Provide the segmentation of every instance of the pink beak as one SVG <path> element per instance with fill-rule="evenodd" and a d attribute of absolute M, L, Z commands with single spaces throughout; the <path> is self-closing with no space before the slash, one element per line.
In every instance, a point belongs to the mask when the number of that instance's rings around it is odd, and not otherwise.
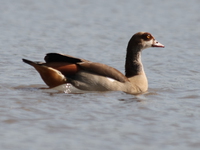
<path fill-rule="evenodd" d="M 157 41 L 155 39 L 152 45 L 152 47 L 160 47 L 164 48 L 165 46 Z"/>

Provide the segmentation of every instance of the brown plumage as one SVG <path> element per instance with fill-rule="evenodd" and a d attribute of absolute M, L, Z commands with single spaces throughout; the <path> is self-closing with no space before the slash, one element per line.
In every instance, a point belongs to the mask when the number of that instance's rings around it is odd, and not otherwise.
<path fill-rule="evenodd" d="M 77 58 L 67 55 L 60 54 L 56 53 L 50 53 L 46 55 L 44 59 L 45 59 L 46 63 L 42 63 L 34 62 L 24 59 L 22 60 L 26 63 L 29 64 L 35 68 L 40 74 L 45 83 L 51 88 L 66 83 L 70 83 L 77 88 L 82 90 L 95 91 L 102 91 L 115 90 L 122 91 L 133 94 L 141 93 L 147 91 L 148 87 L 148 84 L 141 60 L 141 51 L 146 48 L 151 47 L 164 47 L 164 45 L 158 43 L 155 39 L 150 33 L 146 32 L 139 32 L 134 34 L 130 40 L 127 47 L 127 53 L 126 57 L 125 70 L 126 74 L 124 75 L 116 69 L 101 63 L 91 62 L 87 60 Z"/>

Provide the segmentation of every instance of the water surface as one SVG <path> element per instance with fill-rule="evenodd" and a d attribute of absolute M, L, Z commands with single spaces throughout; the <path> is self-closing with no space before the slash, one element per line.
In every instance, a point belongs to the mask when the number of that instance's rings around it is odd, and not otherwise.
<path fill-rule="evenodd" d="M 121 1 L 117 0 L 104 1 L 74 0 L 69 2 L 64 0 L 56 1 L 42 0 L 38 1 L 24 0 L 13 1 L 9 0 L 0 2 L 0 44 L 1 58 L 0 63 L 1 67 L 0 102 L 0 148 L 6 150 L 36 150 L 53 149 L 62 150 L 100 150 L 104 149 L 115 150 L 125 149 L 130 150 L 134 149 L 141 150 L 145 149 L 154 150 L 200 149 L 200 96 L 199 92 L 200 86 L 200 71 L 199 67 L 200 45 L 200 22 L 199 9 L 200 1 L 196 0 L 169 1 L 147 0 L 142 1 L 130 0 Z M 157 40 L 166 46 L 164 49 L 151 48 L 143 51 L 142 59 L 149 82 L 149 93 L 143 95 L 135 96 L 119 92 L 97 92 L 81 94 L 71 94 L 39 89 L 46 86 L 33 68 L 21 62 L 21 58 L 42 61 L 45 54 L 49 52 L 58 52 L 63 53 L 97 62 L 101 62 L 114 67 L 123 72 L 126 47 L 131 36 L 138 31 L 147 31 L 153 34 Z"/>

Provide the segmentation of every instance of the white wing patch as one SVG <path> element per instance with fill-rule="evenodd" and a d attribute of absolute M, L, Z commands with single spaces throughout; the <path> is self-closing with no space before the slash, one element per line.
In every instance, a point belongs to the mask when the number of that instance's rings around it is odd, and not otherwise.
<path fill-rule="evenodd" d="M 117 80 L 107 77 L 106 78 L 111 82 L 113 82 Z"/>

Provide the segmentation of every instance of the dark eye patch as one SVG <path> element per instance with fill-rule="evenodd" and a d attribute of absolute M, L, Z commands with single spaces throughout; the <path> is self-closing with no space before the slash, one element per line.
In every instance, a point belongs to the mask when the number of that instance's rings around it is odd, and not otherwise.
<path fill-rule="evenodd" d="M 152 39 L 153 38 L 151 34 L 149 33 L 146 33 L 142 34 L 142 39 L 145 39 L 143 40 L 148 41 Z"/>

